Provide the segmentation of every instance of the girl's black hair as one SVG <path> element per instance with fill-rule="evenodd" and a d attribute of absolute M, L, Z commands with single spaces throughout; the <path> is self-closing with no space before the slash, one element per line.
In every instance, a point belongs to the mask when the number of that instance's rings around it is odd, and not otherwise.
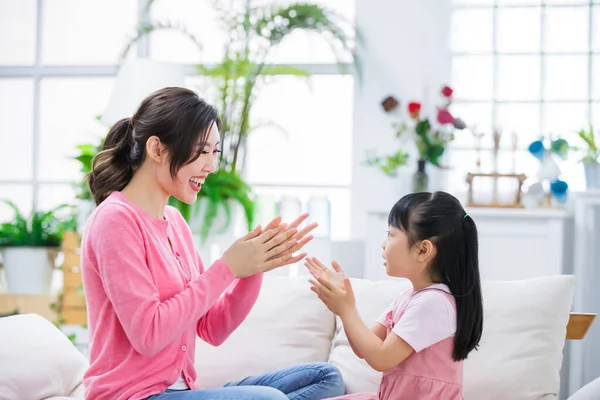
<path fill-rule="evenodd" d="M 453 196 L 445 192 L 438 191 L 433 193 L 425 192 L 406 195 L 395 204 L 389 214 L 388 224 L 404 232 L 408 237 L 412 246 L 423 240 L 429 240 L 435 245 L 437 252 L 435 257 L 428 267 L 433 281 L 447 285 L 456 301 L 457 317 L 457 325 L 454 343 L 453 359 L 457 361 L 464 360 L 472 350 L 477 349 L 483 330 L 483 310 L 478 255 L 478 237 L 476 225 L 472 218 L 467 215 L 460 202 Z"/>
<path fill-rule="evenodd" d="M 179 87 L 167 87 L 154 92 L 144 99 L 132 117 L 124 118 L 115 123 L 108 133 L 101 150 L 92 160 L 92 170 L 87 177 L 89 186 L 95 202 L 97 206 L 113 192 L 122 190 L 131 180 L 136 169 L 141 166 L 145 158 L 146 143 L 150 137 L 156 136 L 169 151 L 170 159 L 170 174 L 174 178 L 181 167 L 197 159 L 204 147 L 210 130 L 215 123 L 220 130 L 221 122 L 217 109 L 198 96 L 198 94 L 188 89 Z"/>

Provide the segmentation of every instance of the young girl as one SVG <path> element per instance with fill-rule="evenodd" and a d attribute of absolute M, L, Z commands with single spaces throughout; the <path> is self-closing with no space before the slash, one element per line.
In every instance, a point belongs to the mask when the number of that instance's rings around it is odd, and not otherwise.
<path fill-rule="evenodd" d="M 389 233 L 382 246 L 384 262 L 388 276 L 408 278 L 414 287 L 399 294 L 370 330 L 360 318 L 355 306 L 355 299 L 349 279 L 344 277 L 340 266 L 333 262 L 335 274 L 314 258 L 306 259 L 305 264 L 317 281 L 311 279 L 312 289 L 329 309 L 340 317 L 350 344 L 355 354 L 383 375 L 378 393 L 346 395 L 335 399 L 428 400 L 463 400 L 463 361 L 473 349 L 477 348 L 482 334 L 483 316 L 481 288 L 478 264 L 478 243 L 476 226 L 455 197 L 443 192 L 409 194 L 398 201 L 393 207 L 388 217 Z"/>

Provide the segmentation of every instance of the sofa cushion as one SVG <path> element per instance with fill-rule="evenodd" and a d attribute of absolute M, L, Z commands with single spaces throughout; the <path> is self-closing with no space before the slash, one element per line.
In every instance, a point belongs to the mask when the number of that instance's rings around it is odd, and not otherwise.
<path fill-rule="evenodd" d="M 464 373 L 465 399 L 470 400 L 506 400 L 554 399 L 559 389 L 559 375 L 568 319 L 574 292 L 574 277 L 565 275 L 536 278 L 520 281 L 495 281 L 483 282 L 484 314 L 484 330 L 479 350 L 472 352 L 465 362 Z M 347 342 L 341 325 L 338 319 L 336 325 L 336 336 L 330 360 L 339 367 L 344 375 L 348 393 L 363 391 L 376 392 L 379 383 L 377 374 L 369 370 L 365 362 L 355 357 Z M 353 280 L 359 311 L 368 325 L 372 324 L 395 295 L 407 287 L 405 281 L 383 283 Z"/>
<path fill-rule="evenodd" d="M 83 395 L 80 390 L 84 372 L 88 365 L 87 360 L 76 348 L 62 332 L 46 319 L 36 314 L 24 314 L 0 318 L 0 376 L 0 397 L 10 399 L 29 399 L 34 400 L 55 397 L 79 398 L 83 399 Z"/>
<path fill-rule="evenodd" d="M 197 385 L 201 387 L 218 387 L 230 381 L 238 380 L 248 376 L 307 362 L 327 362 L 333 338 L 335 325 L 334 317 L 312 292 L 307 277 L 293 278 L 265 277 L 261 291 L 256 304 L 240 327 L 220 347 L 213 347 L 198 338 L 196 350 Z"/>

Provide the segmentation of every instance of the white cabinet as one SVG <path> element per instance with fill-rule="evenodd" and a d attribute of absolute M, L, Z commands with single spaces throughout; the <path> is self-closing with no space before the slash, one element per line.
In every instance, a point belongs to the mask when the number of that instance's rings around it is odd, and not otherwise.
<path fill-rule="evenodd" d="M 573 270 L 577 283 L 574 302 L 573 311 L 600 314 L 600 190 L 577 193 L 574 199 L 575 228 L 574 243 L 575 250 Z M 599 377 L 600 377 L 600 315 L 593 323 L 584 340 L 580 341 L 573 341 L 569 343 L 571 354 L 571 369 L 569 391 L 570 395 L 580 387 Z"/>
<path fill-rule="evenodd" d="M 551 209 L 537 210 L 486 208 L 474 208 L 466 210 L 474 220 L 478 229 L 481 279 L 486 280 L 515 280 L 566 273 L 572 273 L 571 264 L 572 251 L 571 244 L 572 217 L 567 211 Z M 364 277 L 370 279 L 386 279 L 385 269 L 382 264 L 381 247 L 387 228 L 387 212 L 376 212 L 368 213 L 364 270 Z"/>

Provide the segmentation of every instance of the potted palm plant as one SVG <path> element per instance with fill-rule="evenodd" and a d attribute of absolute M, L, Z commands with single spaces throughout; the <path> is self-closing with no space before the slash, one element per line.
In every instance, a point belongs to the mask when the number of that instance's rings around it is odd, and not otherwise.
<path fill-rule="evenodd" d="M 592 125 L 588 130 L 583 129 L 578 132 L 579 137 L 583 140 L 586 146 L 584 150 L 584 156 L 581 161 L 582 161 L 584 168 L 586 180 L 586 185 L 588 189 L 600 189 L 600 148 L 596 140 Z"/>
<path fill-rule="evenodd" d="M 201 199 L 191 206 L 174 199 L 170 199 L 170 204 L 179 208 L 186 219 L 198 222 L 202 243 L 210 234 L 222 232 L 229 227 L 236 207 L 243 210 L 248 228 L 252 227 L 254 212 L 253 194 L 250 187 L 243 178 L 243 169 L 246 143 L 249 135 L 255 127 L 251 126 L 250 119 L 253 104 L 266 77 L 277 75 L 288 75 L 308 77 L 307 71 L 284 65 L 273 65 L 268 62 L 268 56 L 276 47 L 285 45 L 284 39 L 296 31 L 310 31 L 319 33 L 329 43 L 338 60 L 342 60 L 343 55 L 350 55 L 358 68 L 358 60 L 352 53 L 353 42 L 359 37 L 349 23 L 332 11 L 317 4 L 299 3 L 281 6 L 248 0 L 232 0 L 237 5 L 219 8 L 218 2 L 214 2 L 231 39 L 227 44 L 222 61 L 213 66 L 197 65 L 198 74 L 209 78 L 218 94 L 213 101 L 220 108 L 222 121 L 221 142 L 225 151 L 221 153 L 218 170 L 207 178 L 199 195 Z M 134 43 L 143 37 L 157 30 L 172 29 L 180 30 L 196 44 L 200 43 L 186 28 L 177 23 L 167 23 L 156 21 L 139 27 L 137 36 L 126 46 L 123 56 L 127 53 Z M 149 7 L 155 2 L 150 0 Z"/>
<path fill-rule="evenodd" d="M 48 211 L 33 210 L 29 218 L 25 217 L 16 205 L 9 201 L 4 202 L 14 211 L 14 220 L 0 224 L 0 245 L 6 277 L 7 288 L 10 293 L 21 294 L 49 294 L 55 260 L 61 243 L 63 232 L 75 229 L 75 219 L 67 204 Z"/>

